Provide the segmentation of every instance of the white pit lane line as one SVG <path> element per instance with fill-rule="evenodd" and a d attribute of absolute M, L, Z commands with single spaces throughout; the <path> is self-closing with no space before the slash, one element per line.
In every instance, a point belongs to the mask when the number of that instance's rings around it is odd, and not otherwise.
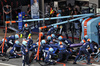
<path fill-rule="evenodd" d="M 93 64 L 92 62 L 92 66 L 100 66 L 99 64 Z"/>
<path fill-rule="evenodd" d="M 16 65 L 8 64 L 4 63 L 0 63 L 0 66 L 2 65 L 7 66 L 18 66 Z"/>

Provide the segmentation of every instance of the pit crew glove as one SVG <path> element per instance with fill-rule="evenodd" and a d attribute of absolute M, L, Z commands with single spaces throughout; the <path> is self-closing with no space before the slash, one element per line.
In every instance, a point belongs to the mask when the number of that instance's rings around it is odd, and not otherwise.
<path fill-rule="evenodd" d="M 63 28 L 63 26 L 60 26 L 60 28 Z"/>
<path fill-rule="evenodd" d="M 20 38 L 22 38 L 22 34 L 21 33 Z"/>
<path fill-rule="evenodd" d="M 30 34 L 29 34 L 28 37 L 32 35 Z"/>

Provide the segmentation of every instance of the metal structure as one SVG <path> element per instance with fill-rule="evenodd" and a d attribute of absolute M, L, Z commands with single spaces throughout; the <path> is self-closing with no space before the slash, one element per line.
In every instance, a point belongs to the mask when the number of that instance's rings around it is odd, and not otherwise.
<path fill-rule="evenodd" d="M 74 19 L 68 20 L 67 21 L 59 22 L 59 23 L 52 24 L 45 27 L 50 27 L 55 25 L 62 25 L 62 24 L 66 24 L 66 23 L 73 22 L 73 21 L 79 20 L 83 18 L 86 18 L 95 15 L 92 13 L 91 14 L 71 15 L 72 16 L 52 17 L 52 18 L 29 19 L 30 20 L 8 21 L 6 23 L 9 23 L 12 22 L 12 23 L 16 23 L 16 22 L 31 22 L 31 21 L 43 21 L 43 20 L 53 20 L 53 19 L 61 19 L 61 18 L 73 18 L 73 17 L 78 17 Z M 74 43 L 74 34 L 72 29 L 72 41 Z M 73 28 L 72 28 L 73 29 Z"/>
<path fill-rule="evenodd" d="M 80 17 L 87 17 L 95 15 L 94 13 L 89 13 L 91 14 L 86 14 L 74 15 L 65 16 L 57 17 L 46 18 L 34 19 L 23 20 L 23 22 L 27 22 L 38 21 L 48 20 L 61 19 L 67 18 Z M 79 19 L 78 18 L 78 20 L 79 20 Z"/>

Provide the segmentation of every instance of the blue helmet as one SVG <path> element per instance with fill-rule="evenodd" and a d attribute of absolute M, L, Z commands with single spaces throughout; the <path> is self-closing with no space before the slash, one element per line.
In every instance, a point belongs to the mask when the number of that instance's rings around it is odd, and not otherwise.
<path fill-rule="evenodd" d="M 47 36 L 47 40 L 51 40 L 51 36 Z"/>
<path fill-rule="evenodd" d="M 5 42 L 7 42 L 7 39 L 5 39 Z M 3 43 L 4 39 L 4 37 L 2 40 Z"/>
<path fill-rule="evenodd" d="M 15 39 L 16 39 L 20 38 L 19 34 L 15 34 Z"/>
<path fill-rule="evenodd" d="M 81 19 L 79 21 L 81 22 L 85 19 Z"/>
<path fill-rule="evenodd" d="M 82 44 L 86 42 L 87 41 L 83 40 L 81 42 Z"/>
<path fill-rule="evenodd" d="M 55 34 L 51 34 L 51 37 L 55 38 Z"/>
<path fill-rule="evenodd" d="M 19 45 L 17 44 L 21 43 L 17 40 L 15 42 L 15 44 Z"/>
<path fill-rule="evenodd" d="M 42 44 L 46 44 L 46 40 L 42 40 L 41 43 Z"/>
<path fill-rule="evenodd" d="M 22 43 L 24 46 L 27 46 L 27 41 L 23 40 Z"/>
<path fill-rule="evenodd" d="M 87 39 L 89 38 L 88 35 L 85 35 L 84 38 Z"/>
<path fill-rule="evenodd" d="M 63 38 L 63 36 L 59 36 L 58 39 L 58 40 L 62 40 Z"/>
<path fill-rule="evenodd" d="M 28 36 L 27 39 L 32 39 L 32 37 L 30 36 Z"/>
<path fill-rule="evenodd" d="M 54 28 L 58 28 L 58 25 L 54 25 Z"/>
<path fill-rule="evenodd" d="M 28 28 L 26 27 L 30 26 L 26 23 L 25 25 L 24 23 L 24 27 Z"/>
<path fill-rule="evenodd" d="M 24 37 L 23 41 L 27 41 L 26 37 L 25 39 Z"/>
<path fill-rule="evenodd" d="M 49 48 L 49 51 L 52 52 L 55 50 L 53 48 Z"/>
<path fill-rule="evenodd" d="M 56 16 L 59 17 L 62 15 L 60 14 L 58 15 Z"/>
<path fill-rule="evenodd" d="M 60 41 L 59 44 L 59 45 L 63 45 L 64 43 Z"/>
<path fill-rule="evenodd" d="M 93 41 L 91 39 L 87 39 L 87 41 L 91 43 Z"/>
<path fill-rule="evenodd" d="M 39 42 L 35 43 L 38 45 L 36 46 L 39 46 Z M 40 44 L 41 46 L 41 43 Z"/>

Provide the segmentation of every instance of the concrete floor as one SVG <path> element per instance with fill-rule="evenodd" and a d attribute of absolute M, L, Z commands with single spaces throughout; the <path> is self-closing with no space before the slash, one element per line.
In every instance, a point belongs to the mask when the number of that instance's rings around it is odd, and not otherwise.
<path fill-rule="evenodd" d="M 11 59 L 8 61 L 1 61 L 0 59 L 0 66 L 21 66 L 22 64 L 22 59 L 21 58 L 17 58 L 15 59 Z M 78 62 L 79 63 L 74 65 L 72 64 L 74 60 L 74 59 L 71 60 L 67 62 L 69 63 L 65 63 L 66 65 L 65 66 L 96 66 L 100 66 L 99 63 L 100 65 L 100 62 L 96 63 L 98 62 L 96 62 L 92 59 L 93 64 L 91 65 L 86 65 L 86 63 L 84 61 Z M 2 29 L 0 29 L 0 41 L 4 36 L 4 34 Z M 32 37 L 35 44 L 37 37 L 38 39 L 38 35 L 34 34 Z M 33 66 L 41 66 L 36 62 L 35 61 L 30 65 Z M 7 36 L 14 35 L 16 33 L 14 32 L 10 33 L 7 33 Z M 50 65 L 53 66 L 63 66 L 65 65 L 61 64 L 58 64 L 58 63 L 55 65 Z M 23 39 L 19 39 L 20 43 L 22 40 Z M 75 40 L 76 43 L 80 41 L 76 40 Z M 40 63 L 45 64 L 43 62 Z M 49 64 L 48 66 L 50 66 Z M 0 56 L 0 58 L 1 58 L 1 57 Z M 70 58 L 69 57 L 69 59 L 70 59 Z M 27 66 L 27 65 L 26 64 L 26 66 Z"/>

